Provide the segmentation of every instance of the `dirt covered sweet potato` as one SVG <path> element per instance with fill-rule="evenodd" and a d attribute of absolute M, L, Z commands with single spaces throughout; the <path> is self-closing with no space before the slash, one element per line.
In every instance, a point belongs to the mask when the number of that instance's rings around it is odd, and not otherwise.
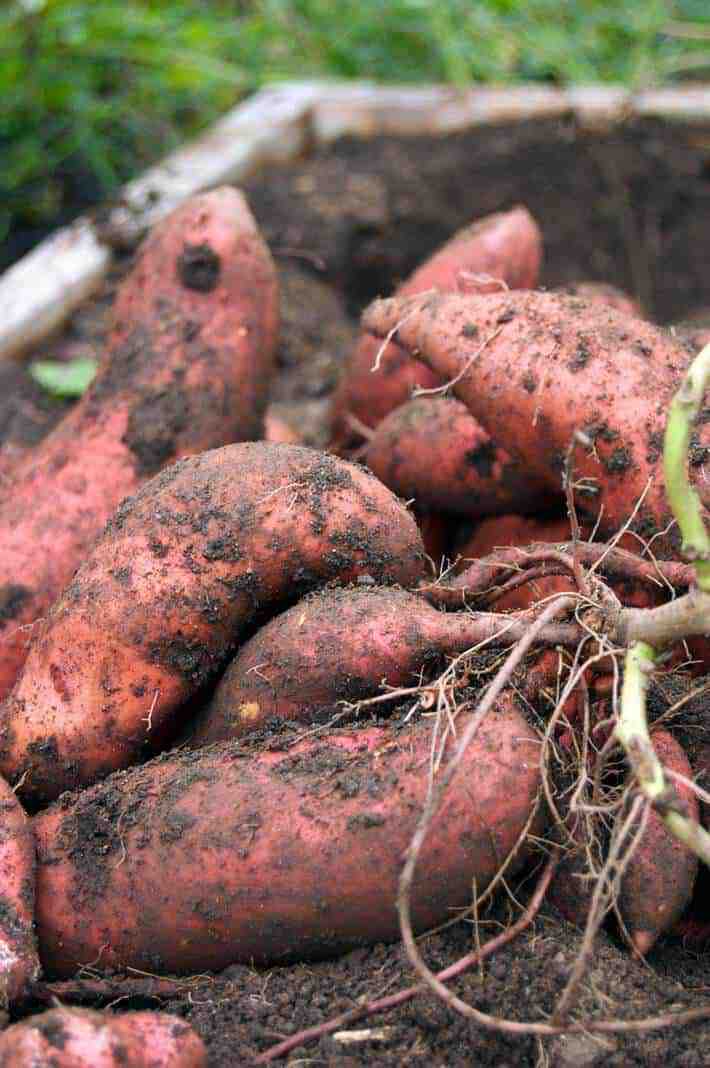
<path fill-rule="evenodd" d="M 620 887 L 618 907 L 633 948 L 641 955 L 647 954 L 660 936 L 674 926 L 691 901 L 698 868 L 698 858 L 668 830 L 659 814 L 651 810 L 645 829 L 636 849 L 624 871 Z M 692 780 L 693 774 L 688 758 L 679 742 L 667 730 L 657 729 L 650 738 L 663 766 Z M 687 816 L 697 822 L 699 816 L 698 800 L 691 789 L 676 781 L 670 780 L 678 798 L 686 806 Z"/>
<path fill-rule="evenodd" d="M 216 673 L 254 624 L 328 581 L 352 582 L 367 575 L 367 582 L 413 584 L 423 573 L 423 548 L 413 518 L 400 503 L 369 471 L 305 447 L 243 442 L 178 462 L 151 481 L 120 507 L 88 558 L 37 630 L 26 663 L 13 691 L 0 708 L 0 770 L 14 781 L 23 776 L 21 791 L 24 798 L 47 799 L 127 765 L 171 728 L 176 709 Z"/>
<path fill-rule="evenodd" d="M 36 978 L 39 972 L 39 963 L 34 928 L 35 879 L 35 846 L 30 822 L 15 794 L 5 780 L 0 777 L 0 1012 L 12 1005 L 26 993 L 30 981 Z"/>
<path fill-rule="evenodd" d="M 477 517 L 512 511 L 539 510 L 549 504 L 552 496 L 541 482 L 530 475 L 502 449 L 471 415 L 466 406 L 454 397 L 420 397 L 405 403 L 385 417 L 377 426 L 363 453 L 364 461 L 383 483 L 404 499 L 412 500 L 418 508 L 467 517 Z"/>
<path fill-rule="evenodd" d="M 399 931 L 395 902 L 402 861 L 426 798 L 430 776 L 431 720 L 335 732 L 288 743 L 273 736 L 268 750 L 233 742 L 165 755 L 74 795 L 67 794 L 33 821 L 38 844 L 37 926 L 43 964 L 48 975 L 67 976 L 89 960 L 97 967 L 131 966 L 155 973 L 188 973 L 225 967 L 233 962 L 260 963 L 327 957 L 354 946 L 397 939 Z M 480 893 L 516 844 L 535 806 L 540 782 L 538 736 L 522 716 L 512 695 L 504 695 L 482 722 L 453 779 L 425 841 L 413 884 L 413 917 L 417 931 L 434 926 L 471 900 L 473 880 Z M 456 722 L 461 731 L 471 713 L 461 710 Z M 451 735 L 444 759 L 456 743 Z"/>
<path fill-rule="evenodd" d="M 422 359 L 446 381 L 457 379 L 452 389 L 481 424 L 495 434 L 498 444 L 525 465 L 531 477 L 542 478 L 553 493 L 560 488 L 563 458 L 576 430 L 585 433 L 590 445 L 575 449 L 576 499 L 581 518 L 601 519 L 601 534 L 615 533 L 644 496 L 630 527 L 647 540 L 654 536 L 654 554 L 672 558 L 679 540 L 666 499 L 661 460 L 663 432 L 670 401 L 688 365 L 688 352 L 659 328 L 610 310 L 602 310 L 578 299 L 549 293 L 509 293 L 501 295 L 469 296 L 442 294 L 376 301 L 364 314 L 363 328 L 382 338 L 394 329 L 399 344 Z M 698 427 L 699 446 L 710 442 L 708 428 Z M 706 448 L 695 450 L 696 465 L 705 462 Z M 702 478 L 696 479 L 701 496 L 709 497 Z"/>
<path fill-rule="evenodd" d="M 155 228 L 145 243 L 135 265 L 119 291 L 114 311 L 115 326 L 108 343 L 110 352 L 92 386 L 56 429 L 14 470 L 0 503 L 0 699 L 8 693 L 25 656 L 34 621 L 44 614 L 71 577 L 119 502 L 170 461 L 230 442 L 260 437 L 276 339 L 278 295 L 274 265 L 241 193 L 227 187 L 191 199 Z"/>
<path fill-rule="evenodd" d="M 445 657 L 465 650 L 481 640 L 481 616 L 467 612 L 443 613 L 431 607 L 422 597 L 400 590 L 383 588 L 361 589 L 320 590 L 264 625 L 240 650 L 228 666 L 211 699 L 192 729 L 190 744 L 200 745 L 242 736 L 274 718 L 315 722 L 339 712 L 339 701 L 352 702 L 384 692 L 385 686 L 411 686 L 443 663 Z M 500 627 L 494 621 L 490 633 Z"/>
<path fill-rule="evenodd" d="M 119 1015 L 79 1008 L 58 1007 L 11 1026 L 0 1035 L 0 1068 L 206 1068 L 207 1054 L 203 1042 L 188 1024 L 179 1017 L 151 1011 L 129 1012 Z"/>
<path fill-rule="evenodd" d="M 431 290 L 455 291 L 460 283 L 469 287 L 477 279 L 498 279 L 502 288 L 517 289 L 533 288 L 537 283 L 542 255 L 542 237 L 536 222 L 524 207 L 518 206 L 509 211 L 488 216 L 461 230 L 397 289 L 397 296 L 403 297 Z M 357 436 L 348 420 L 352 416 L 367 427 L 374 427 L 392 410 L 409 399 L 414 388 L 440 385 L 441 380 L 434 371 L 391 341 L 380 354 L 377 373 L 372 371 L 382 344 L 364 333 L 346 363 L 333 401 L 332 432 L 334 445 L 339 449 Z"/>

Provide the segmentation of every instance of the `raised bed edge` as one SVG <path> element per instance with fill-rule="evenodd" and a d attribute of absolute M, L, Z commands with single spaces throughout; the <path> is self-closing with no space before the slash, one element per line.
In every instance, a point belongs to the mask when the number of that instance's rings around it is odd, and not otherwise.
<path fill-rule="evenodd" d="M 123 188 L 118 206 L 104 213 L 100 225 L 87 215 L 50 236 L 0 277 L 0 360 L 17 356 L 55 331 L 100 284 L 111 265 L 113 244 L 131 243 L 185 198 L 218 184 L 242 180 L 260 166 L 293 159 L 311 144 L 326 143 L 346 134 L 355 136 L 435 134 L 519 120 L 570 116 L 586 131 L 603 130 L 639 117 L 710 125 L 710 85 L 650 90 L 636 93 L 618 86 L 578 86 L 565 89 L 528 84 L 496 89 L 484 88 L 457 89 L 445 86 L 381 86 L 371 82 L 286 82 L 264 88 L 223 116 L 199 139 L 179 149 Z"/>

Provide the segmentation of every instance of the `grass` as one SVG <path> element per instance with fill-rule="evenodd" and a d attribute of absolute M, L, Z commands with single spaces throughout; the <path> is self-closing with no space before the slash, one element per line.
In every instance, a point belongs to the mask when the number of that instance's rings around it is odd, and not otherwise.
<path fill-rule="evenodd" d="M 706 0 L 449 0 L 251 0 L 7 0 L 0 11 L 0 152 L 0 238 L 62 219 L 79 205 L 108 196 L 127 178 L 203 127 L 240 97 L 267 81 L 292 77 L 321 76 L 415 82 L 426 81 L 506 83 L 531 79 L 558 83 L 604 81 L 641 86 L 710 72 L 710 15 Z"/>

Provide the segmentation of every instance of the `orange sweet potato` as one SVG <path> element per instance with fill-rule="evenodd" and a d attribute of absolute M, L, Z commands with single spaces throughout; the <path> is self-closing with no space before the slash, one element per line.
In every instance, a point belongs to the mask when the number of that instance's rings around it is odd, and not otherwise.
<path fill-rule="evenodd" d="M 659 814 L 652 810 L 638 846 L 623 874 L 618 901 L 619 910 L 634 949 L 641 955 L 647 954 L 659 937 L 674 926 L 690 902 L 698 869 L 698 857 L 675 838 L 665 826 Z M 669 732 L 660 729 L 653 732 L 652 741 L 659 758 L 664 766 L 692 780 L 693 774 L 689 761 L 681 745 Z M 672 782 L 678 798 L 685 804 L 688 816 L 697 821 L 699 817 L 698 801 L 692 790 L 677 782 Z"/>
<path fill-rule="evenodd" d="M 28 982 L 36 978 L 40 971 L 34 930 L 35 874 L 35 848 L 30 822 L 14 793 L 4 779 L 0 778 L 0 1012 L 26 994 Z"/>
<path fill-rule="evenodd" d="M 468 283 L 478 275 L 499 279 L 505 288 L 518 289 L 533 288 L 537 283 L 542 255 L 542 237 L 537 225 L 525 207 L 518 206 L 509 211 L 488 216 L 459 232 L 398 288 L 397 294 L 401 297 L 431 290 L 455 291 L 460 280 Z M 375 427 L 385 415 L 409 399 L 414 387 L 431 387 L 441 383 L 437 374 L 392 342 L 380 353 L 378 373 L 371 373 L 381 344 L 364 333 L 345 366 L 332 404 L 332 433 L 334 445 L 339 448 L 348 444 L 355 436 L 347 417 L 353 416 L 367 427 Z"/>
<path fill-rule="evenodd" d="M 441 397 L 414 398 L 391 412 L 379 423 L 362 456 L 368 467 L 398 496 L 413 501 L 418 508 L 469 517 L 497 514 L 512 511 L 539 510 L 549 503 L 551 495 L 540 481 L 529 475 L 521 465 L 504 452 L 472 416 L 464 404 L 455 398 Z"/>
<path fill-rule="evenodd" d="M 348 589 L 320 591 L 270 621 L 243 646 L 229 665 L 192 733 L 191 744 L 200 745 L 237 737 L 259 728 L 272 718 L 314 721 L 335 713 L 341 700 L 353 701 L 380 693 L 385 686 L 415 686 L 422 673 L 441 664 L 444 657 L 467 649 L 482 639 L 480 616 L 467 612 L 442 613 L 431 607 L 423 598 L 399 589 Z"/>
<path fill-rule="evenodd" d="M 55 1008 L 12 1026 L 0 1035 L 0 1065 L 4 1068 L 206 1068 L 207 1054 L 203 1042 L 187 1023 L 177 1016 L 147 1011 L 115 1015 L 77 1008 Z"/>
<path fill-rule="evenodd" d="M 395 903 L 402 861 L 428 791 L 432 729 L 428 720 L 406 725 L 337 731 L 252 754 L 238 742 L 167 754 L 72 796 L 68 794 L 33 820 L 38 844 L 37 928 L 44 968 L 49 975 L 68 976 L 86 961 L 103 967 L 130 966 L 156 972 L 183 973 L 222 968 L 235 961 L 261 963 L 324 957 L 357 945 L 397 939 L 399 931 Z M 423 847 L 412 888 L 413 918 L 417 931 L 434 926 L 470 900 L 473 880 L 481 891 L 517 842 L 533 808 L 540 783 L 539 738 L 518 710 L 512 695 L 504 695 L 482 722 L 453 779 Z M 462 730 L 470 713 L 461 711 L 457 723 Z"/>
<path fill-rule="evenodd" d="M 15 470 L 0 504 L 0 699 L 9 692 L 25 656 L 33 621 L 41 617 L 63 589 L 119 502 L 153 474 L 176 458 L 237 440 L 259 437 L 271 372 L 277 322 L 277 284 L 273 264 L 242 195 L 226 187 L 190 200 L 159 225 L 147 240 L 135 266 L 117 296 L 109 355 L 92 387 L 52 433 Z"/>
<path fill-rule="evenodd" d="M 429 364 L 444 380 L 452 380 L 468 367 L 452 389 L 484 427 L 495 433 L 496 441 L 554 492 L 560 488 L 562 460 L 576 430 L 584 431 L 591 445 L 575 450 L 576 500 L 581 517 L 601 518 L 601 533 L 614 533 L 646 492 L 631 527 L 645 538 L 657 535 L 654 546 L 655 555 L 673 557 L 678 539 L 667 503 L 661 468 L 662 438 L 669 402 L 688 364 L 688 353 L 661 329 L 611 310 L 601 310 L 575 298 L 548 293 L 510 293 L 501 295 L 471 296 L 443 294 L 376 301 L 362 318 L 365 329 L 382 338 L 395 329 L 399 344 Z M 710 440 L 708 428 L 702 425 L 697 432 L 702 445 Z M 699 492 L 707 498 L 710 493 L 698 479 Z M 473 342 L 467 337 L 474 326 L 478 336 Z M 489 342 L 481 349 L 479 335 Z"/>
<path fill-rule="evenodd" d="M 423 568 L 423 548 L 413 519 L 397 499 L 366 470 L 304 447 L 263 443 L 242 443 L 211 451 L 173 465 L 124 502 L 68 588 L 37 629 L 26 663 L 13 691 L 0 708 L 0 770 L 14 781 L 22 776 L 22 797 L 45 800 L 131 763 L 170 726 L 176 709 L 218 671 L 252 625 L 310 590 L 335 579 L 347 583 L 365 575 L 374 582 L 413 583 Z"/>

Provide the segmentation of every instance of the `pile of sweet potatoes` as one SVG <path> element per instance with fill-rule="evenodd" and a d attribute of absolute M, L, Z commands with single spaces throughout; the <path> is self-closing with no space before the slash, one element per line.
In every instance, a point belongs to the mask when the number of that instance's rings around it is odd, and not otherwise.
<path fill-rule="evenodd" d="M 190 201 L 154 230 L 120 288 L 99 376 L 80 402 L 35 447 L 0 452 L 4 485 L 0 519 L 0 999 L 21 1009 L 41 972 L 51 980 L 82 968 L 182 973 L 325 956 L 362 943 L 398 938 L 397 888 L 404 857 L 431 787 L 432 775 L 475 715 L 494 661 L 463 656 L 470 650 L 502 651 L 524 636 L 542 601 L 570 593 L 594 609 L 594 585 L 578 590 L 578 570 L 566 568 L 571 511 L 586 552 L 624 527 L 626 551 L 606 575 L 608 602 L 645 607 L 671 598 L 674 586 L 650 582 L 643 551 L 672 560 L 679 548 L 661 476 L 661 445 L 668 405 L 696 344 L 643 320 L 633 302 L 607 287 L 581 284 L 569 292 L 540 292 L 541 229 L 522 206 L 486 219 L 457 234 L 391 296 L 366 309 L 360 342 L 345 358 L 331 413 L 331 448 L 321 452 L 290 443 L 288 427 L 263 423 L 277 347 L 278 277 L 242 195 L 224 188 Z M 542 736 L 566 649 L 572 658 L 593 618 L 587 614 L 550 623 L 524 669 L 484 715 L 429 826 L 410 896 L 415 930 L 434 927 L 491 882 L 505 861 L 509 875 L 528 863 L 540 836 L 557 837 L 568 849 L 550 896 L 570 916 L 585 846 L 583 824 L 551 803 L 549 753 Z M 63 1028 L 67 1063 L 143 1064 L 140 1044 L 155 1044 L 154 1063 L 202 1064 L 198 1041 L 161 1020 L 78 1016 L 20 1025 L 0 1038 L 1 1063 L 28 1066 Z M 618 912 L 634 949 L 645 954 L 691 901 L 698 863 L 651 813 L 619 887 Z M 588 668 L 567 695 L 554 741 L 569 754 L 611 717 L 612 655 Z M 689 780 L 695 774 L 678 738 L 663 727 L 655 736 L 663 762 Z M 509 553 L 532 543 L 541 563 L 526 576 Z M 702 423 L 693 447 L 695 465 L 705 463 L 707 430 Z M 435 583 L 431 560 L 456 566 L 456 575 Z M 687 788 L 682 799 L 698 818 L 698 799 Z"/>

